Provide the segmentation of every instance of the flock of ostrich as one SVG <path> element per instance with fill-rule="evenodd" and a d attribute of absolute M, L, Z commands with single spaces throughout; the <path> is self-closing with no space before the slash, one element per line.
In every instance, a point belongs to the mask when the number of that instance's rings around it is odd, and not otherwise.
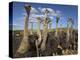
<path fill-rule="evenodd" d="M 34 57 L 49 56 L 64 55 L 68 55 L 77 54 L 78 52 L 78 33 L 77 29 L 75 29 L 73 28 L 74 22 L 72 18 L 73 17 L 68 17 L 67 22 L 67 28 L 61 29 L 63 28 L 58 28 L 58 23 L 60 19 L 60 17 L 58 14 L 56 17 L 56 29 L 53 30 L 55 31 L 51 31 L 51 22 L 49 18 L 48 19 L 48 14 L 49 12 L 47 8 L 45 10 L 44 17 L 45 15 L 44 20 L 41 20 L 41 17 L 37 17 L 37 25 L 38 27 L 35 33 L 32 28 L 31 30 L 28 29 L 29 25 L 29 18 L 31 7 L 29 4 L 28 6 L 26 6 L 24 7 L 26 12 L 27 16 L 25 16 L 24 26 L 24 30 L 22 35 L 20 37 L 20 33 L 19 31 L 19 35 L 14 32 L 16 34 L 13 34 L 14 40 L 13 44 L 14 44 L 13 48 L 16 49 L 15 51 L 13 56 L 16 57 Z M 41 23 L 43 24 L 43 28 L 42 30 L 40 29 Z M 48 26 L 49 24 L 49 28 L 48 30 Z M 16 47 L 18 48 L 15 48 Z"/>

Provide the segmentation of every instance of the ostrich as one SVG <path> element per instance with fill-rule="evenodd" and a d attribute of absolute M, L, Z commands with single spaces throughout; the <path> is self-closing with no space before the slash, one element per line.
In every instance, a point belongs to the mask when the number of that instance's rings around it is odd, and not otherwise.
<path fill-rule="evenodd" d="M 68 17 L 67 24 L 67 42 L 69 42 L 71 37 L 72 37 L 72 24 L 73 22 L 71 17 Z"/>
<path fill-rule="evenodd" d="M 39 51 L 38 46 L 40 45 L 42 38 L 40 28 L 41 22 L 41 18 L 39 17 L 37 17 L 37 21 L 38 21 L 37 25 L 38 25 L 37 35 L 39 36 L 38 39 L 37 41 L 36 39 L 36 46 L 37 52 L 37 56 L 39 56 Z"/>
<path fill-rule="evenodd" d="M 58 24 L 60 17 L 58 14 L 56 17 L 56 32 L 55 36 L 58 36 Z"/>
<path fill-rule="evenodd" d="M 25 10 L 26 10 L 27 16 L 25 16 L 24 27 L 24 34 L 23 39 L 15 55 L 18 53 L 21 54 L 23 54 L 29 50 L 30 44 L 29 46 L 28 35 L 28 24 L 29 18 L 31 7 L 30 5 L 26 5 L 28 6 L 24 6 Z"/>
<path fill-rule="evenodd" d="M 41 45 L 41 51 L 44 51 L 46 48 L 46 43 L 48 30 L 48 21 L 47 20 L 48 14 L 49 12 L 47 8 L 45 11 L 45 17 L 43 23 L 43 41 Z"/>
<path fill-rule="evenodd" d="M 39 17 L 37 17 L 37 22 L 38 20 L 37 24 L 38 28 L 37 29 L 37 34 L 39 35 L 39 39 L 37 40 L 39 41 L 38 46 L 40 43 L 42 38 L 41 35 L 41 29 L 40 31 L 41 23 L 41 18 Z"/>
<path fill-rule="evenodd" d="M 65 43 L 66 49 L 63 51 L 66 51 L 62 54 L 71 54 L 70 49 L 71 51 L 72 46 L 72 42 L 73 44 L 72 39 L 73 41 L 72 36 L 72 26 L 73 22 L 71 17 L 68 17 L 67 24 L 67 32 L 66 41 L 66 45 Z"/>

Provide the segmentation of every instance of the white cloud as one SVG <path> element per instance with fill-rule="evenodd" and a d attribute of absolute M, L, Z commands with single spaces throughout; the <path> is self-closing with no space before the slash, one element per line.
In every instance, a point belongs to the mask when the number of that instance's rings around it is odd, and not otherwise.
<path fill-rule="evenodd" d="M 61 15 L 61 11 L 60 10 L 56 10 L 56 15 L 62 16 Z"/>
<path fill-rule="evenodd" d="M 36 17 L 34 18 L 40 17 L 44 17 L 44 15 L 42 14 L 31 14 L 30 17 Z"/>
<path fill-rule="evenodd" d="M 36 14 L 32 14 L 29 19 L 32 23 L 33 20 L 33 22 L 37 22 L 37 17 L 40 17 L 41 19 L 42 20 L 44 16 L 45 15 L 41 15 L 37 14 L 39 15 Z"/>
<path fill-rule="evenodd" d="M 50 14 L 54 14 L 56 12 L 51 8 L 39 8 L 41 7 L 37 8 L 42 12 L 40 13 L 44 13 L 46 9 L 48 10 Z"/>
<path fill-rule="evenodd" d="M 14 22 L 13 26 L 25 26 L 21 24 L 15 24 Z"/>
<path fill-rule="evenodd" d="M 53 16 L 48 17 L 52 20 L 54 19 Z"/>
<path fill-rule="evenodd" d="M 13 25 L 13 30 L 22 30 L 24 27 L 24 25 L 19 23 L 13 23 L 12 27 Z"/>
<path fill-rule="evenodd" d="M 40 10 L 43 15 L 46 9 L 49 11 L 48 15 L 53 16 L 55 16 L 60 15 L 61 17 L 61 11 L 57 10 L 55 11 L 54 9 L 50 8 L 43 8 L 39 7 L 38 9 Z"/>
<path fill-rule="evenodd" d="M 30 14 L 31 12 L 31 14 L 35 14 L 39 12 L 38 11 L 36 8 L 32 7 L 31 8 Z"/>

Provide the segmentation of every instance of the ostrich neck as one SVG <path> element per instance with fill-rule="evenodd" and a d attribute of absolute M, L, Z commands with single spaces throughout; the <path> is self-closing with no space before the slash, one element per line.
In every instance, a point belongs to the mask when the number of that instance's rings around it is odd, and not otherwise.
<path fill-rule="evenodd" d="M 48 25 L 47 20 L 44 20 L 43 29 L 43 38 L 42 47 L 41 45 L 42 50 L 45 50 L 46 46 L 47 35 L 48 31 Z"/>
<path fill-rule="evenodd" d="M 25 17 L 24 26 L 24 37 L 28 35 L 28 17 Z"/>

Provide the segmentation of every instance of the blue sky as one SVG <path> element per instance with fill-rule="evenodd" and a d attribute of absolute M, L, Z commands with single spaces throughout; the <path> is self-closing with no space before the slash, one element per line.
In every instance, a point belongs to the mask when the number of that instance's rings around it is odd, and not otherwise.
<path fill-rule="evenodd" d="M 40 16 L 38 17 L 44 17 L 44 13 L 43 15 L 45 8 L 46 8 L 50 10 L 49 18 L 52 20 L 52 24 L 51 28 L 55 28 L 56 26 L 56 18 L 55 20 L 56 15 L 60 15 L 59 25 L 57 26 L 62 27 L 66 27 L 67 23 L 67 20 L 69 16 L 72 17 L 72 18 L 74 22 L 74 24 L 77 30 L 78 26 L 78 7 L 73 5 L 63 5 L 49 4 L 44 4 L 38 3 L 40 4 L 36 3 L 30 3 L 18 2 L 14 2 L 13 5 L 13 29 L 16 30 L 23 30 L 24 28 L 24 17 L 25 19 L 24 15 L 26 15 L 24 7 L 24 5 L 27 5 L 28 4 L 32 6 L 32 9 L 30 13 L 30 19 L 29 17 L 30 21 L 34 21 L 32 22 L 36 21 L 34 22 L 38 21 L 36 19 L 36 17 Z M 36 29 L 37 29 L 37 23 L 34 23 L 33 28 Z M 31 24 L 29 22 L 29 30 L 31 28 Z M 42 29 L 42 24 L 41 27 Z M 10 25 L 12 25 L 11 23 Z"/>

